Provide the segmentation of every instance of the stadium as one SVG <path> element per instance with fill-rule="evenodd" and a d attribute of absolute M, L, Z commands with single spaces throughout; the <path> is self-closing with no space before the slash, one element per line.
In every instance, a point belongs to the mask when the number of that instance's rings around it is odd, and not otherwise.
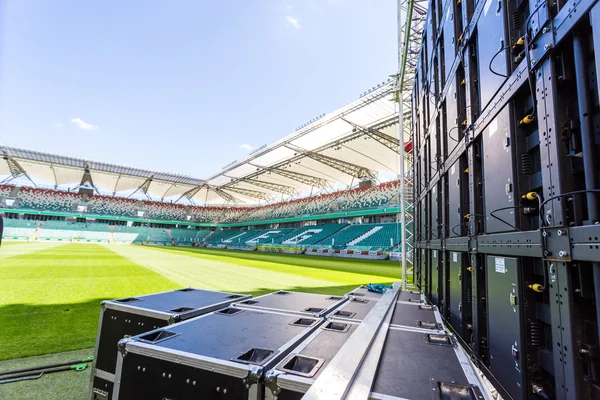
<path fill-rule="evenodd" d="M 363 4 L 331 0 L 271 5 L 242 2 L 231 8 L 221 5 L 149 6 L 142 11 L 124 2 L 122 13 L 109 12 L 116 33 L 98 38 L 87 36 L 87 27 L 107 35 L 104 10 L 45 8 L 63 27 L 11 3 L 7 32 L 20 32 L 23 40 L 7 40 L 12 53 L 29 63 L 8 63 L 7 96 L 0 96 L 0 134 L 9 126 L 15 132 L 4 140 L 33 146 L 0 144 L 0 399 L 178 400 L 191 399 L 312 400 L 471 400 L 600 399 L 600 167 L 600 5 L 597 0 L 459 1 L 400 1 Z M 105 119 L 97 124 L 81 118 L 53 119 L 66 103 L 74 110 L 93 110 Z M 332 109 L 290 130 L 289 122 L 326 103 Z M 363 75 L 376 76 L 378 83 L 354 97 L 347 95 Z M 33 126 L 46 120 L 31 141 L 23 120 Z M 388 72 L 390 42 L 398 68 Z M 38 23 L 24 25 L 37 34 L 33 40 L 21 27 L 30 17 Z M 391 20 L 399 36 L 389 42 Z M 104 63 L 107 53 L 119 62 Z M 56 130 L 47 135 L 47 120 Z M 43 83 L 31 71 L 43 72 Z"/>
<path fill-rule="evenodd" d="M 412 155 L 412 142 L 399 140 L 396 80 L 386 79 L 347 105 L 316 118 L 275 143 L 259 147 L 242 160 L 229 163 L 209 177 L 201 178 L 141 169 L 2 145 L 0 167 L 0 211 L 5 218 L 2 238 L 3 284 L 14 289 L 3 292 L 6 305 L 0 318 L 1 337 L 8 339 L 0 357 L 0 371 L 93 356 L 101 301 L 122 297 L 143 295 L 186 287 L 250 294 L 255 297 L 281 289 L 326 295 L 344 295 L 362 284 L 373 283 L 389 285 L 400 279 L 401 242 L 403 233 L 409 246 L 408 263 L 412 256 L 412 205 L 406 207 L 409 216 L 404 234 L 400 221 L 401 183 L 398 173 L 399 151 Z M 0 386 L 1 398 L 80 398 L 89 392 L 90 369 L 76 374 L 53 374 L 38 380 L 18 382 Z M 44 278 L 22 290 L 13 285 L 33 274 Z M 412 198 L 412 173 L 406 173 L 405 199 Z M 21 331 L 34 314 L 37 328 L 27 332 Z"/>

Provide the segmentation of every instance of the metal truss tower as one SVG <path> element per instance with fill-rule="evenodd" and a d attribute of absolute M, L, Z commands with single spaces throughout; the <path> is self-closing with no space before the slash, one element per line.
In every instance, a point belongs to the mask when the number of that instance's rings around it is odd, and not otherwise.
<path fill-rule="evenodd" d="M 401 186 L 400 202 L 401 206 L 401 236 L 402 272 L 403 288 L 406 289 L 407 279 L 407 271 L 413 269 L 414 227 L 414 208 L 413 187 L 414 179 L 412 101 L 412 91 L 416 66 L 427 14 L 427 0 L 398 0 L 398 22 L 399 46 L 398 50 L 399 70 L 397 77 L 397 99 L 399 106 L 399 119 L 400 141 L 405 144 L 403 149 L 400 149 L 399 171 Z"/>

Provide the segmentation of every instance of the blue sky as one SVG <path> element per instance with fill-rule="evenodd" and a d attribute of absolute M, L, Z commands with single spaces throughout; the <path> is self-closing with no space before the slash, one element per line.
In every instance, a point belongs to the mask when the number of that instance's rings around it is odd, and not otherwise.
<path fill-rule="evenodd" d="M 358 98 L 359 94 L 388 78 L 397 68 L 396 0 L 314 0 L 278 1 L 274 0 L 162 1 L 79 1 L 0 0 L 0 140 L 3 144 L 162 171 L 181 173 L 205 179 L 230 161 L 243 159 L 251 148 L 275 141 L 293 132 L 297 126 L 320 114 L 334 110 Z"/>

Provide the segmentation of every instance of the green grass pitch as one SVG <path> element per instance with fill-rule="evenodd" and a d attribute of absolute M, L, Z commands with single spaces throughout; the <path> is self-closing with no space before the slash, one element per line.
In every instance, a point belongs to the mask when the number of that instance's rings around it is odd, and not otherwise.
<path fill-rule="evenodd" d="M 363 283 L 389 283 L 401 279 L 398 263 L 387 261 L 373 261 L 221 250 L 161 247 L 43 243 L 3 243 L 0 249 L 0 336 L 0 370 L 19 367 L 36 358 L 18 360 L 25 357 L 85 349 L 89 349 L 94 346 L 101 300 L 147 294 L 189 286 L 257 295 L 280 289 L 329 294 L 344 294 Z M 11 398 L 64 398 L 70 386 L 66 386 L 54 396 L 41 393 L 49 388 L 40 381 L 71 379 L 74 373 L 61 374 L 62 378 L 46 376 L 40 380 L 0 386 L 0 399 L 6 390 L 10 390 Z"/>

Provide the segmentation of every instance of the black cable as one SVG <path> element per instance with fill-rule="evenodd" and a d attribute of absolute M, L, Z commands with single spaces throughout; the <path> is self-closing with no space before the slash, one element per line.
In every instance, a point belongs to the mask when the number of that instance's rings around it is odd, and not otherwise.
<path fill-rule="evenodd" d="M 450 131 L 451 132 L 455 129 L 459 129 L 460 127 L 458 126 L 456 126 L 452 128 L 448 131 L 447 135 L 448 137 L 456 142 L 458 142 L 461 140 L 457 139 L 456 139 L 450 135 Z"/>
<path fill-rule="evenodd" d="M 582 190 L 564 193 L 559 195 L 553 196 L 541 202 L 539 212 L 540 221 L 543 227 L 544 226 L 545 226 L 543 219 L 543 209 L 546 203 L 555 199 L 560 198 L 566 196 L 579 194 L 590 193 L 600 193 L 600 189 L 585 189 L 587 190 Z"/>
<path fill-rule="evenodd" d="M 501 74 L 497 72 L 492 69 L 492 64 L 495 58 L 503 51 L 510 47 L 511 47 L 510 43 L 509 45 L 505 46 L 502 47 L 491 59 L 489 63 L 488 68 L 493 74 L 504 78 L 508 78 L 508 75 Z"/>
<path fill-rule="evenodd" d="M 537 111 L 535 95 L 535 90 L 533 81 L 531 76 L 532 72 L 531 67 L 531 62 L 529 54 L 529 23 L 531 19 L 539 9 L 546 5 L 546 1 L 542 1 L 530 14 L 527 18 L 524 23 L 525 28 L 524 39 L 524 48 L 526 60 L 528 81 L 532 99 L 532 113 L 528 114 L 533 118 Z"/>
<path fill-rule="evenodd" d="M 528 115 L 532 118 L 536 117 L 535 116 L 537 111 L 534 84 L 531 76 L 532 74 L 531 67 L 531 63 L 529 55 L 529 40 L 528 42 L 529 33 L 526 25 L 526 31 L 524 35 L 524 39 L 527 70 L 527 74 L 528 82 L 532 99 L 532 112 Z"/>
<path fill-rule="evenodd" d="M 469 108 L 472 107 L 480 105 L 476 103 L 474 104 L 468 105 L 463 108 L 457 115 L 457 120 L 461 120 L 460 119 L 461 114 Z M 461 139 L 456 139 L 450 135 L 450 131 L 451 133 L 454 129 L 458 129 L 462 127 L 459 125 L 450 129 L 447 133 L 447 135 L 448 137 L 456 142 L 459 142 L 460 140 Z M 465 131 L 466 130 L 470 128 L 470 125 L 469 127 L 465 127 Z"/>
<path fill-rule="evenodd" d="M 490 212 L 489 215 L 498 220 L 518 231 L 522 230 L 504 220 L 499 217 L 495 216 L 494 213 L 500 211 L 510 209 L 514 209 L 527 208 L 524 206 L 513 206 L 509 207 L 505 207 L 496 209 Z"/>
<path fill-rule="evenodd" d="M 453 233 L 458 236 L 461 236 L 462 234 L 455 231 L 455 228 L 459 226 L 465 226 L 469 224 L 466 223 L 460 223 L 451 228 L 452 233 Z"/>

